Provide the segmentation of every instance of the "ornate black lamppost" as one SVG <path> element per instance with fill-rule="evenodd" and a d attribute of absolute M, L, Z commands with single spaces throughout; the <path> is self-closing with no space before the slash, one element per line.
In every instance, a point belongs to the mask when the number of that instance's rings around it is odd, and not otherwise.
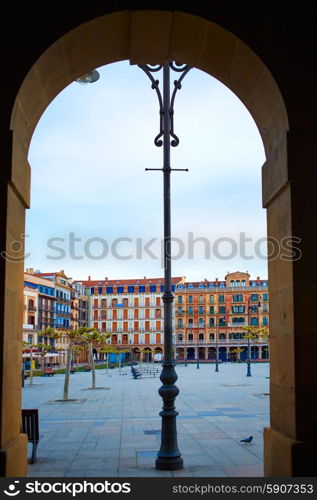
<path fill-rule="evenodd" d="M 200 369 L 199 351 L 199 334 L 197 331 L 197 357 L 196 368 L 199 369 Z"/>
<path fill-rule="evenodd" d="M 250 335 L 250 330 L 248 333 L 248 350 L 247 369 L 247 375 L 245 376 L 252 376 L 251 373 L 251 354 Z M 248 299 L 248 326 L 250 326 L 250 311 L 254 311 L 254 305 L 250 305 L 251 296 L 249 296 Z M 257 306 L 260 307 L 261 307 L 261 302 L 258 302 Z M 261 295 L 257 295 L 261 298 L 263 297 Z"/>
<path fill-rule="evenodd" d="M 251 357 L 250 346 L 250 332 L 248 332 L 248 350 L 247 369 L 247 375 L 245 376 L 249 377 L 252 376 L 251 373 L 251 362 L 250 355 Z M 248 326 L 250 326 L 250 310 L 252 310 L 253 306 L 250 306 L 250 302 L 251 296 L 249 296 L 248 299 Z"/>
<path fill-rule="evenodd" d="M 171 217 L 170 194 L 170 175 L 173 170 L 187 171 L 187 169 L 172 169 L 170 163 L 170 146 L 176 147 L 180 142 L 174 131 L 174 103 L 177 91 L 181 88 L 181 82 L 191 68 L 190 66 L 172 62 L 168 62 L 161 66 L 141 65 L 140 67 L 147 75 L 152 83 L 152 88 L 156 91 L 159 103 L 160 123 L 160 131 L 153 141 L 157 147 L 163 146 L 163 169 L 145 169 L 149 170 L 159 170 L 163 171 L 164 215 L 164 268 L 165 290 L 163 295 L 164 309 L 164 352 L 163 367 L 160 378 L 163 384 L 158 391 L 163 400 L 163 407 L 160 413 L 162 421 L 161 445 L 156 462 L 156 468 L 163 470 L 177 470 L 183 468 L 183 460 L 178 448 L 177 439 L 176 417 L 178 413 L 175 408 L 175 399 L 180 391 L 176 385 L 177 375 L 174 368 L 175 362 L 173 355 L 173 324 L 172 320 L 173 302 L 174 297 L 172 293 L 171 282 Z M 174 81 L 174 89 L 170 97 L 170 69 L 180 73 L 180 77 Z M 163 96 L 159 88 L 159 81 L 153 77 L 153 73 L 160 71 L 163 68 Z"/>
<path fill-rule="evenodd" d="M 152 87 L 156 92 L 159 101 L 160 129 L 159 133 L 154 140 L 154 144 L 159 147 L 163 146 L 163 168 L 146 168 L 146 170 L 158 170 L 163 172 L 164 214 L 164 276 L 165 290 L 162 298 L 164 303 L 164 351 L 163 366 L 160 378 L 163 384 L 158 391 L 163 400 L 163 407 L 160 413 L 162 420 L 161 445 L 156 462 L 156 468 L 163 470 L 177 470 L 183 468 L 183 461 L 178 447 L 177 440 L 176 417 L 178 413 L 175 408 L 175 399 L 180 391 L 175 384 L 177 377 L 173 352 L 173 322 L 172 317 L 174 297 L 172 293 L 171 280 L 171 216 L 170 193 L 170 175 L 173 170 L 188 171 L 188 169 L 172 169 L 170 163 L 170 147 L 176 147 L 179 143 L 179 139 L 174 132 L 174 104 L 177 91 L 181 88 L 182 80 L 190 70 L 190 66 L 174 62 L 167 62 L 163 65 L 139 65 L 152 82 Z M 75 80 L 80 83 L 92 83 L 98 80 L 99 76 L 98 71 L 94 70 Z M 174 88 L 171 97 L 170 92 L 170 69 L 180 74 L 179 78 L 174 81 Z M 163 95 L 160 93 L 159 80 L 154 78 L 153 74 L 158 72 L 163 69 Z"/>
<path fill-rule="evenodd" d="M 218 335 L 219 317 L 219 311 L 217 315 L 216 313 L 216 357 L 215 372 L 219 372 L 219 365 L 218 367 L 219 355 L 218 339 Z"/>

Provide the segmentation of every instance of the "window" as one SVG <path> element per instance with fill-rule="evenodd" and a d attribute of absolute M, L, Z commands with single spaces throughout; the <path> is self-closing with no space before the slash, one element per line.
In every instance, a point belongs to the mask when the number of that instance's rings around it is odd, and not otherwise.
<path fill-rule="evenodd" d="M 197 323 L 201 326 L 204 325 L 204 319 L 203 318 L 199 318 L 199 322 Z"/>
<path fill-rule="evenodd" d="M 199 295 L 199 302 L 200 304 L 204 303 L 204 299 L 203 295 Z"/>
<path fill-rule="evenodd" d="M 193 297 L 194 296 L 190 295 L 188 297 L 188 302 L 191 303 L 193 302 Z"/>
<path fill-rule="evenodd" d="M 226 312 L 226 306 L 219 306 L 219 313 L 221 314 L 225 314 Z"/>
<path fill-rule="evenodd" d="M 117 293 L 123 293 L 124 291 L 124 287 L 122 286 L 118 286 L 117 289 Z"/>
<path fill-rule="evenodd" d="M 107 294 L 112 294 L 113 292 L 113 287 L 111 286 L 107 286 Z"/>
<path fill-rule="evenodd" d="M 210 306 L 209 309 L 209 314 L 214 314 L 214 306 Z"/>
<path fill-rule="evenodd" d="M 268 311 L 268 304 L 263 304 L 263 309 L 262 307 L 263 313 L 267 313 Z"/>
<path fill-rule="evenodd" d="M 213 303 L 214 301 L 214 295 L 210 295 L 210 303 Z"/>
<path fill-rule="evenodd" d="M 150 292 L 156 292 L 156 285 L 150 285 Z"/>
<path fill-rule="evenodd" d="M 263 295 L 263 301 L 266 301 L 264 302 L 268 301 L 268 295 L 269 294 L 265 293 Z"/>
<path fill-rule="evenodd" d="M 165 291 L 165 286 L 163 285 L 160 286 L 160 291 L 163 292 Z"/>
<path fill-rule="evenodd" d="M 199 340 L 203 341 L 204 339 L 204 333 L 199 333 Z"/>
<path fill-rule="evenodd" d="M 233 287 L 234 287 L 235 283 L 234 284 L 234 280 L 231 280 L 230 282 L 230 286 Z"/>
<path fill-rule="evenodd" d="M 183 306 L 178 306 L 178 313 L 182 313 L 183 312 L 182 307 Z"/>
<path fill-rule="evenodd" d="M 245 306 L 232 306 L 232 313 L 245 313 Z"/>
<path fill-rule="evenodd" d="M 254 326 L 258 326 L 258 318 L 256 317 L 252 317 L 251 320 L 251 325 Z"/>
<path fill-rule="evenodd" d="M 129 287 L 128 285 L 128 293 L 134 293 L 134 286 L 130 285 Z"/>
<path fill-rule="evenodd" d="M 189 306 L 188 309 L 188 314 L 193 314 L 193 306 Z"/>
<path fill-rule="evenodd" d="M 225 295 L 221 294 L 219 296 L 219 302 L 224 302 L 224 296 Z"/>
<path fill-rule="evenodd" d="M 203 306 L 199 306 L 199 314 L 204 314 L 204 307 Z"/>
<path fill-rule="evenodd" d="M 268 326 L 268 317 L 263 317 L 263 326 Z"/>
<path fill-rule="evenodd" d="M 183 320 L 182 319 L 178 319 L 178 327 L 183 327 Z"/>
<path fill-rule="evenodd" d="M 233 302 L 243 302 L 243 295 L 241 294 L 234 294 L 233 297 Z"/>
<path fill-rule="evenodd" d="M 225 333 L 220 333 L 220 337 L 219 335 L 220 339 L 226 339 L 226 337 Z"/>
<path fill-rule="evenodd" d="M 209 318 L 209 326 L 212 327 L 214 326 L 214 318 Z"/>
<path fill-rule="evenodd" d="M 210 333 L 209 336 L 209 340 L 214 340 L 214 333 Z"/>
<path fill-rule="evenodd" d="M 258 299 L 258 294 L 251 294 L 251 301 L 257 301 Z"/>
<path fill-rule="evenodd" d="M 243 323 L 244 325 L 244 317 L 236 317 L 232 318 L 232 323 L 241 323 L 239 324 Z"/>
<path fill-rule="evenodd" d="M 178 296 L 178 303 L 181 304 L 182 302 L 182 296 Z"/>
<path fill-rule="evenodd" d="M 141 285 L 139 287 L 139 293 L 145 293 L 145 286 Z"/>
<path fill-rule="evenodd" d="M 246 286 L 246 281 L 244 280 L 241 281 L 241 286 L 244 286 L 242 287 Z"/>
<path fill-rule="evenodd" d="M 240 280 L 236 280 L 235 285 L 236 287 L 240 287 Z"/>
<path fill-rule="evenodd" d="M 98 290 L 98 294 L 101 295 L 102 295 L 102 287 L 99 287 Z"/>
<path fill-rule="evenodd" d="M 178 339 L 179 341 L 183 341 L 183 334 L 178 334 Z"/>
<path fill-rule="evenodd" d="M 226 319 L 222 317 L 220 318 L 219 319 L 219 326 L 226 326 Z"/>

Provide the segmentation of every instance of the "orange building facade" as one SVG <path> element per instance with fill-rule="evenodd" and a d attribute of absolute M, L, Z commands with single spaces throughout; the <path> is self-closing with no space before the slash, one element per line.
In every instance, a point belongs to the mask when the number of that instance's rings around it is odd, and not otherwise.
<path fill-rule="evenodd" d="M 227 274 L 224 281 L 209 281 L 180 283 L 176 286 L 174 303 L 175 309 L 175 343 L 177 360 L 199 361 L 215 360 L 218 348 L 218 359 L 223 361 L 240 359 L 245 360 L 248 356 L 248 341 L 250 349 L 251 359 L 263 360 L 269 358 L 268 343 L 268 335 L 260 336 L 256 339 L 247 339 L 245 327 L 252 326 L 255 331 L 262 329 L 269 331 L 269 308 L 268 285 L 267 280 L 258 278 L 251 281 L 249 273 L 236 272 Z"/>

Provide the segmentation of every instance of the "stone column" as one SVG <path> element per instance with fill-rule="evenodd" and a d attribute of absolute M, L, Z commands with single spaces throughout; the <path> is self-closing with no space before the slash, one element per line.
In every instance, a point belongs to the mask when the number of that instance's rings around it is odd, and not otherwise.
<path fill-rule="evenodd" d="M 6 134 L 1 134 L 2 150 L 2 166 L 0 170 L 0 211 L 1 215 L 0 240 L 0 252 L 4 252 L 0 258 L 1 293 L 0 298 L 0 350 L 2 358 L 0 365 L 1 382 L 0 387 L 1 420 L 0 449 L 0 462 L 1 476 L 22 477 L 27 475 L 27 436 L 20 433 L 21 413 L 22 359 L 21 354 L 23 310 L 24 250 L 25 216 L 25 208 L 29 206 L 30 170 L 24 154 L 18 141 L 14 138 L 9 130 Z M 15 141 L 15 154 L 12 161 L 11 155 L 13 147 L 13 141 Z"/>
<path fill-rule="evenodd" d="M 289 132 L 287 139 L 283 139 L 263 168 L 263 192 L 264 204 L 267 208 L 268 226 L 268 235 L 278 241 L 282 250 L 282 258 L 270 259 L 269 264 L 270 319 L 270 403 L 271 427 L 265 429 L 264 438 L 265 475 L 277 477 L 298 476 L 316 476 L 317 436 L 317 420 L 312 405 L 317 399 L 317 350 L 311 347 L 315 345 L 316 333 L 312 325 L 312 312 L 316 307 L 317 286 L 315 269 L 317 239 L 316 224 L 317 205 L 316 135 L 305 122 L 305 128 Z M 290 235 L 300 239 L 300 243 L 294 243 L 295 247 L 299 248 L 291 259 L 285 244 Z M 288 165 L 284 159 L 288 157 Z"/>

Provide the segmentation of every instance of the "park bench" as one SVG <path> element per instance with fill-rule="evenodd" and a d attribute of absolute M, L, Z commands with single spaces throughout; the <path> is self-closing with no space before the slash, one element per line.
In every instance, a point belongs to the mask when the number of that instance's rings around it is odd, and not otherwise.
<path fill-rule="evenodd" d="M 32 455 L 30 461 L 32 464 L 36 462 L 36 451 L 39 440 L 39 428 L 38 409 L 22 409 L 21 432 L 27 434 L 28 438 L 28 442 L 32 442 Z"/>
<path fill-rule="evenodd" d="M 92 369 L 93 368 L 89 365 L 84 365 L 83 369 L 84 369 L 85 372 L 90 372 Z"/>
<path fill-rule="evenodd" d="M 131 371 L 134 379 L 141 378 L 142 375 L 140 371 L 132 367 L 131 366 Z"/>
<path fill-rule="evenodd" d="M 55 373 L 52 368 L 44 368 L 44 377 L 47 376 L 53 376 Z"/>
<path fill-rule="evenodd" d="M 136 369 L 132 367 L 131 368 L 132 374 L 134 379 L 141 378 L 150 378 L 155 377 L 156 373 L 156 371 L 151 372 L 149 371 L 141 371 L 140 369 Z"/>

